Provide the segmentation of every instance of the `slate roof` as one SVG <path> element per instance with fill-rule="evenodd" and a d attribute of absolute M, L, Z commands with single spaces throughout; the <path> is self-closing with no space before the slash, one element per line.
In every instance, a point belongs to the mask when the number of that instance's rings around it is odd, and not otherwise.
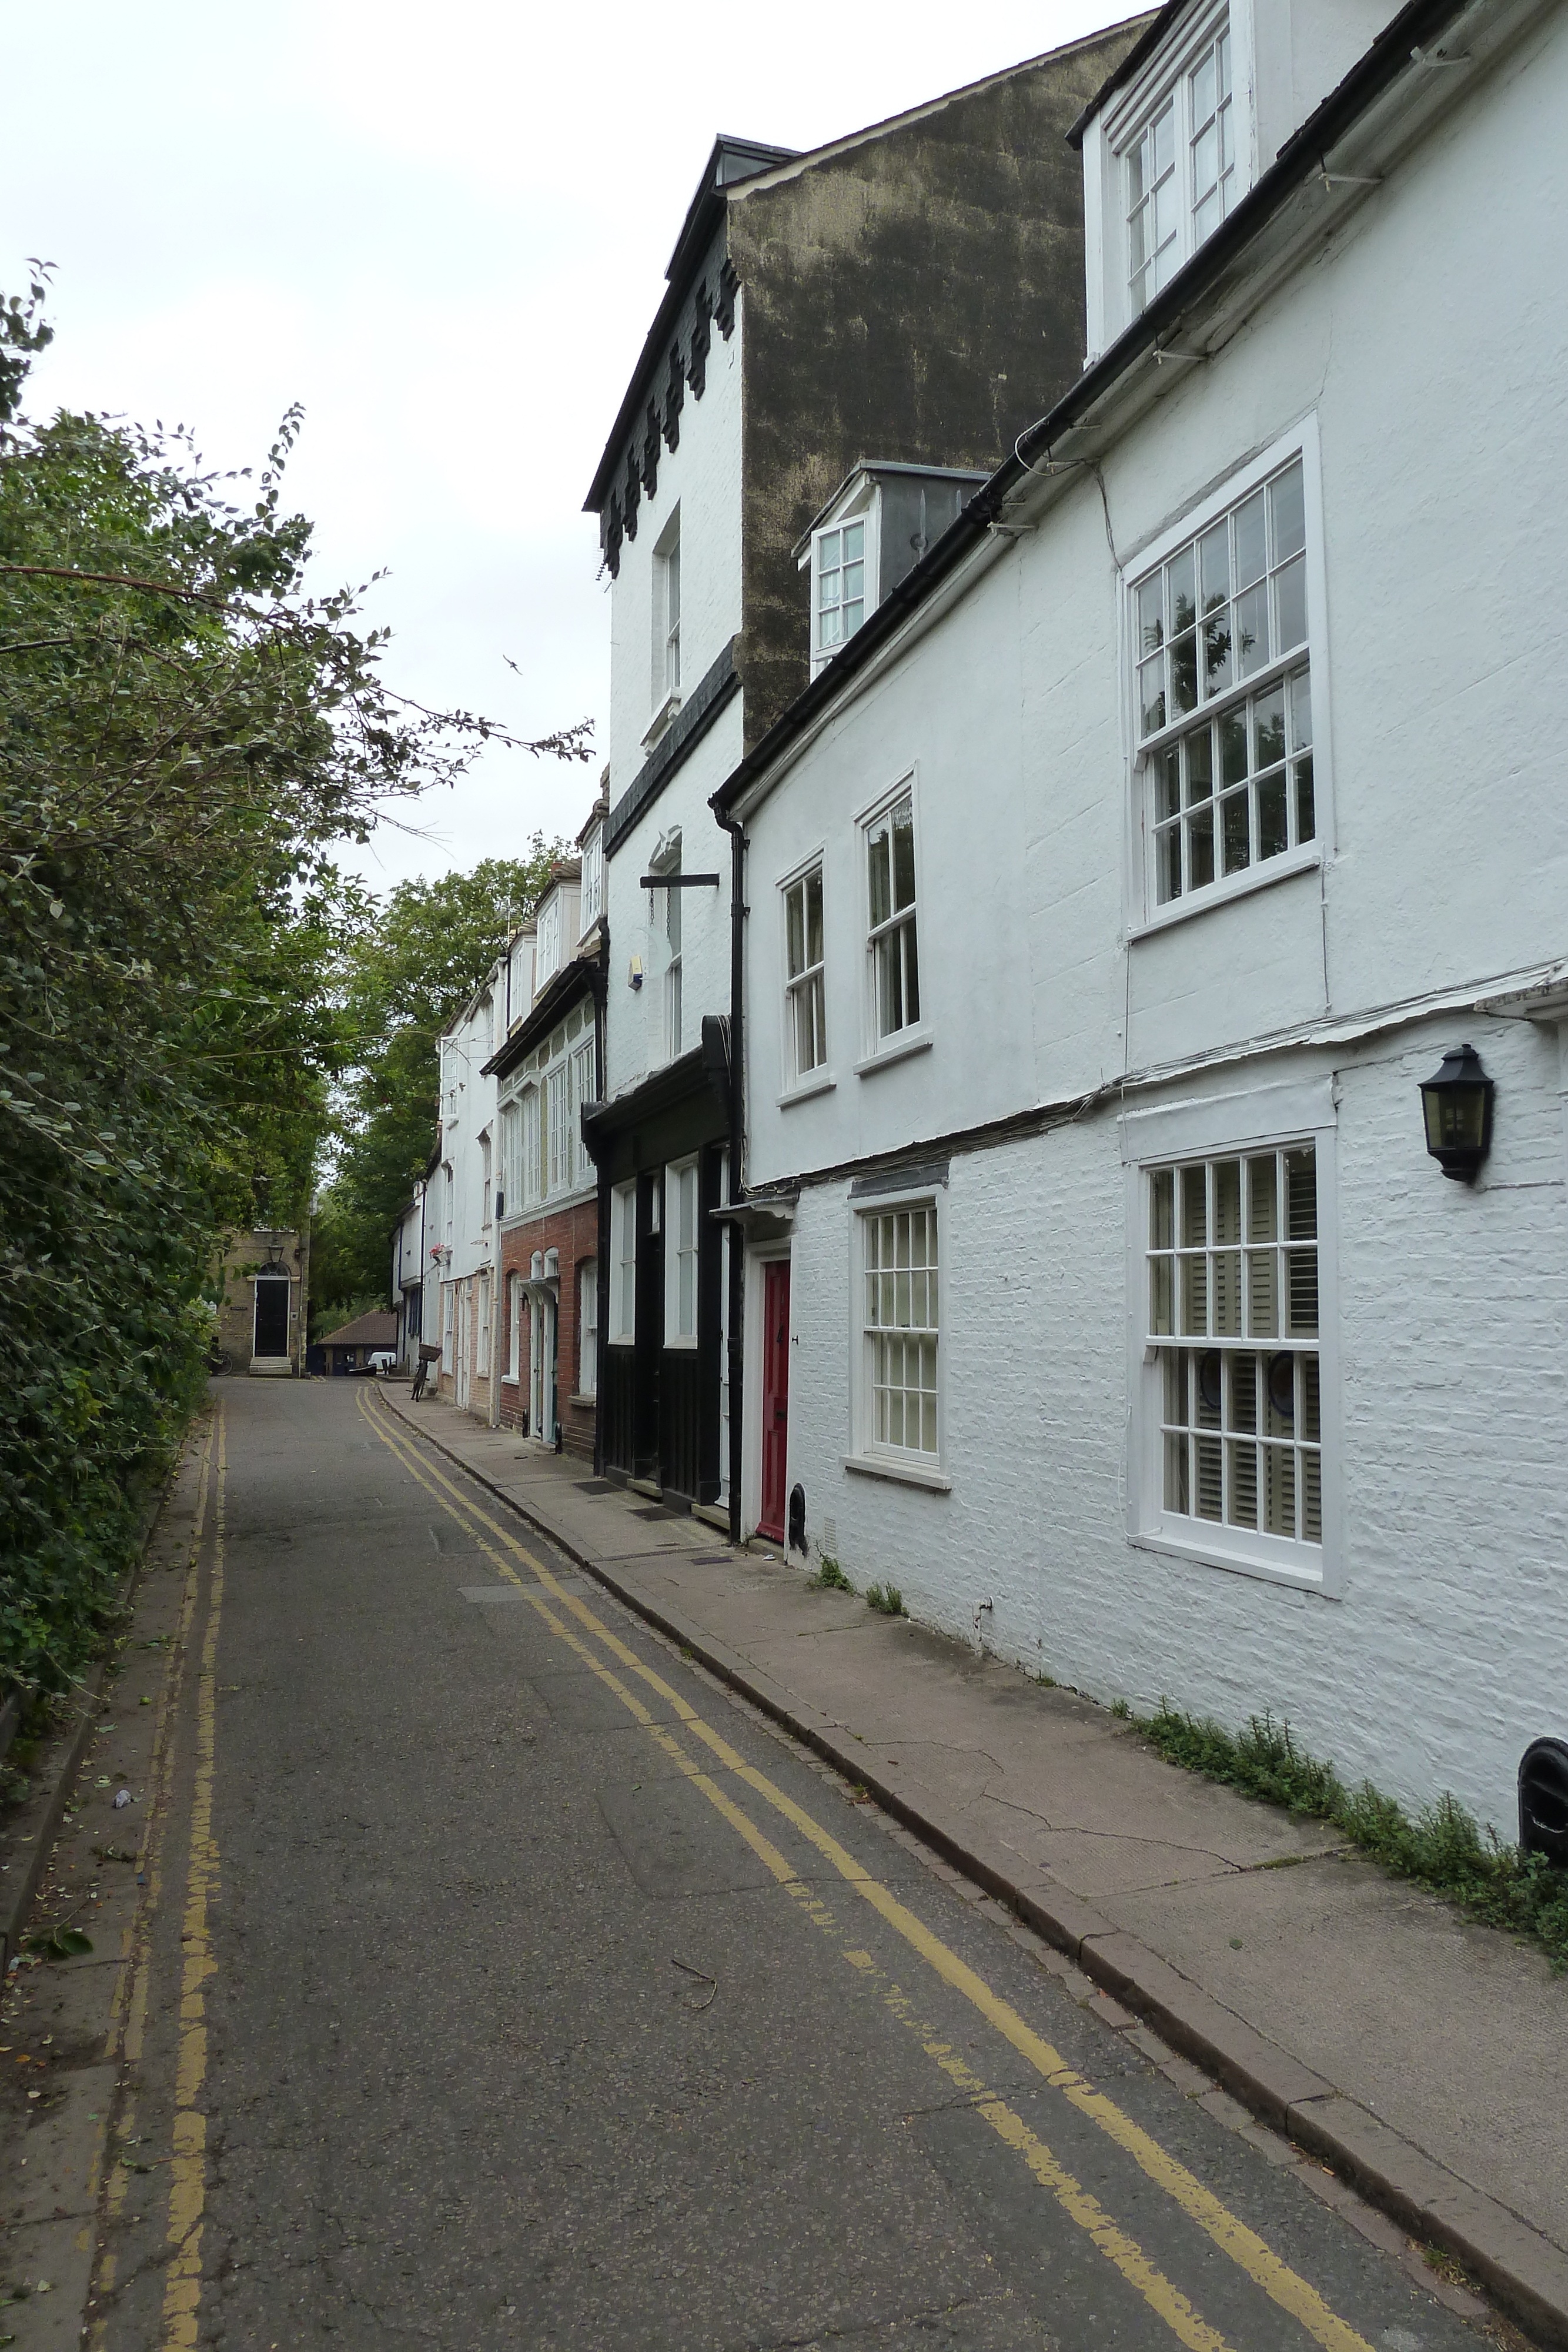
<path fill-rule="evenodd" d="M 326 1335 L 320 1344 L 327 1346 L 347 1346 L 395 1347 L 397 1332 L 396 1316 L 389 1311 L 373 1310 L 361 1316 L 330 1334 Z"/>

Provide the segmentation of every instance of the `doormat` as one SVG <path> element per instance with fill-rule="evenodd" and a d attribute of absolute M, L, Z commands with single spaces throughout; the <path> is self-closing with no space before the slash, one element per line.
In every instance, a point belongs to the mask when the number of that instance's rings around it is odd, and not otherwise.
<path fill-rule="evenodd" d="M 614 1483 L 607 1480 L 591 1479 L 586 1481 L 574 1482 L 576 1491 L 593 1496 L 599 1496 L 615 1491 Z"/>

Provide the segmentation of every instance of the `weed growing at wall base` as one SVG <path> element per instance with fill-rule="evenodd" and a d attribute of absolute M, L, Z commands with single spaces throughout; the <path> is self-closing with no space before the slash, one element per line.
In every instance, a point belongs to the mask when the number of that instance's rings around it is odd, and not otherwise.
<path fill-rule="evenodd" d="M 1297 1814 L 1328 1821 L 1354 1845 L 1390 1871 L 1440 1895 L 1479 1922 L 1527 1937 L 1545 1951 L 1554 1973 L 1568 1971 L 1568 1875 L 1537 1854 L 1526 1854 L 1480 1826 L 1449 1794 L 1412 1819 L 1399 1804 L 1364 1781 L 1356 1790 L 1347 1788 L 1333 1767 L 1303 1752 L 1286 1724 L 1254 1716 L 1243 1732 L 1233 1735 L 1218 1723 L 1178 1712 L 1163 1701 L 1154 1717 L 1137 1719 L 1137 1727 L 1166 1759 Z"/>
<path fill-rule="evenodd" d="M 837 1559 L 831 1555 L 822 1554 L 817 1573 L 807 1580 L 809 1588 L 818 1590 L 835 1590 L 853 1594 L 855 1589 L 842 1570 Z"/>
<path fill-rule="evenodd" d="M 874 1612 L 894 1617 L 903 1617 L 908 1614 L 901 1590 L 892 1583 L 873 1582 L 867 1590 L 865 1598 L 869 1607 Z"/>

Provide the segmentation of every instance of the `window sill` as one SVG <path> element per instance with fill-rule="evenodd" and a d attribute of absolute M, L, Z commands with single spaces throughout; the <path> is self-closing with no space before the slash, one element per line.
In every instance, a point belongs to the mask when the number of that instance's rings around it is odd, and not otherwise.
<path fill-rule="evenodd" d="M 1322 1569 L 1299 1568 L 1222 1549 L 1218 1546 L 1151 1532 L 1141 1532 L 1128 1537 L 1133 1548 L 1205 1567 L 1334 1599 Z"/>
<path fill-rule="evenodd" d="M 694 1353 L 697 1350 L 698 1341 L 695 1336 L 685 1336 L 665 1337 L 663 1342 L 664 1351 L 670 1352 Z"/>
<path fill-rule="evenodd" d="M 783 1108 L 835 1089 L 837 1080 L 828 1072 L 820 1072 L 780 1093 L 777 1097 L 778 1108 Z"/>
<path fill-rule="evenodd" d="M 843 1457 L 843 1468 L 852 1473 L 909 1485 L 937 1492 L 951 1492 L 951 1478 L 936 1470 L 927 1468 L 914 1461 L 905 1461 L 891 1455 L 873 1456 L 855 1454 Z"/>
<path fill-rule="evenodd" d="M 656 710 L 641 741 L 643 751 L 651 751 L 667 730 L 681 709 L 682 697 L 678 691 L 667 696 Z"/>
<path fill-rule="evenodd" d="M 503 1387 L 509 1387 L 516 1388 L 521 1386 L 520 1374 L 508 1372 L 501 1375 L 501 1383 Z"/>
<path fill-rule="evenodd" d="M 594 1392 L 573 1392 L 566 1400 L 568 1404 L 574 1407 L 591 1408 L 595 1405 L 596 1400 Z"/>
<path fill-rule="evenodd" d="M 1200 894 L 1191 894 L 1156 908 L 1142 922 L 1129 929 L 1129 944 L 1135 944 L 1145 938 L 1271 886 L 1318 869 L 1322 864 L 1322 844 L 1314 843 L 1246 869 L 1218 884 L 1209 886 Z"/>
<path fill-rule="evenodd" d="M 906 1034 L 900 1034 L 854 1065 L 855 1074 L 863 1076 L 885 1066 L 931 1048 L 935 1041 L 929 1029 L 923 1029 Z"/>

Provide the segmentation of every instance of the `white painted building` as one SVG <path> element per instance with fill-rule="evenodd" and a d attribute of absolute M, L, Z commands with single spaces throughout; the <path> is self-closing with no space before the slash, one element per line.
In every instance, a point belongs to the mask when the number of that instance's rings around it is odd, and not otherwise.
<path fill-rule="evenodd" d="M 497 1087 L 486 1066 L 505 1034 L 510 964 L 526 950 L 515 938 L 508 957 L 498 961 L 440 1036 L 439 1167 L 427 1186 L 426 1246 L 439 1256 L 440 1324 L 424 1336 L 440 1346 L 439 1391 L 465 1409 L 488 1418 L 496 1302 L 497 1237 L 494 1206 L 497 1174 Z"/>
<path fill-rule="evenodd" d="M 394 1226 L 391 1237 L 391 1300 L 397 1325 L 395 1347 L 397 1370 L 411 1376 L 417 1362 L 423 1336 L 423 1305 L 426 1281 L 436 1271 L 427 1257 L 425 1236 L 425 1201 L 427 1180 L 423 1177 L 413 1187 L 412 1196 Z M 430 1280 L 430 1296 L 437 1295 L 437 1281 Z"/>
<path fill-rule="evenodd" d="M 497 1087 L 501 1295 L 497 1332 L 500 1375 L 493 1418 L 542 1445 L 593 1458 L 599 1348 L 598 1183 L 595 1167 L 582 1139 L 581 1118 L 602 1092 L 603 897 L 602 833 L 606 803 L 601 793 L 578 837 L 578 856 L 558 865 L 534 911 L 532 982 L 526 992 L 517 973 L 509 1025 L 488 1069 Z"/>
<path fill-rule="evenodd" d="M 1568 570 L 1555 485 L 1568 458 L 1568 17 L 1527 0 L 1419 0 L 1396 16 L 1296 0 L 1180 0 L 1116 72 L 1083 121 L 1090 364 L 926 558 L 737 766 L 718 801 L 746 829 L 747 1265 L 743 1523 L 753 1528 L 800 1488 L 809 1540 L 863 1584 L 891 1578 L 916 1617 L 1104 1699 L 1288 1719 L 1309 1748 L 1414 1804 L 1447 1789 L 1511 1833 L 1520 1754 L 1540 1734 L 1568 1735 L 1568 1483 L 1561 1440 L 1568 1398 L 1568 829 L 1552 701 Z M 1496 1085 L 1491 1149 L 1473 1183 L 1448 1181 L 1427 1149 L 1418 1086 L 1463 1042 Z"/>
<path fill-rule="evenodd" d="M 729 846 L 713 832 L 711 796 L 810 676 L 814 661 L 898 584 L 1030 416 L 1011 388 L 1025 363 L 1057 389 L 1077 374 L 1083 338 L 1079 180 L 1063 137 L 1085 100 L 1132 44 L 1121 26 L 800 155 L 727 138 L 716 141 L 676 242 L 663 295 L 589 491 L 611 580 L 612 651 L 609 803 L 605 825 L 605 1085 L 585 1130 L 600 1175 L 599 1464 L 607 1472 L 730 1522 L 731 1226 L 726 1210 L 736 1104 L 728 1025 L 736 937 Z M 796 567 L 803 551 L 821 589 L 828 548 L 837 551 L 831 597 L 808 628 Z M 999 322 L 993 294 L 1005 277 L 1009 295 Z"/>

